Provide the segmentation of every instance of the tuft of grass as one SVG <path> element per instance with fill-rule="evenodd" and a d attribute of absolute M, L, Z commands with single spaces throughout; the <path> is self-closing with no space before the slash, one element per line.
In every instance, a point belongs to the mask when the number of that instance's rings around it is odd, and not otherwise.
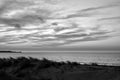
<path fill-rule="evenodd" d="M 76 62 L 69 62 L 71 61 L 63 62 L 58 62 L 46 59 L 47 58 L 39 59 L 38 59 L 30 57 L 29 58 L 23 57 L 14 58 L 10 57 L 11 58 L 0 58 L 0 80 L 120 80 L 120 66 L 114 66 L 98 65 L 97 63 L 87 64 L 80 64 Z"/>

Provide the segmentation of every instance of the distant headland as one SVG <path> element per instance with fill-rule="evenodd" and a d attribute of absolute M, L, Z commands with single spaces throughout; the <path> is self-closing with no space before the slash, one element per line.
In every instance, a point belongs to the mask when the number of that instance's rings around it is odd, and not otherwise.
<path fill-rule="evenodd" d="M 0 53 L 23 53 L 20 51 L 0 51 Z"/>

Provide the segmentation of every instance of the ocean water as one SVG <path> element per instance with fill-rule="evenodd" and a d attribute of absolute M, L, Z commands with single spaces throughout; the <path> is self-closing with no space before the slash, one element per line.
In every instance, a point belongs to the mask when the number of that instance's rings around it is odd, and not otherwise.
<path fill-rule="evenodd" d="M 0 58 L 4 58 L 13 57 L 15 58 L 23 56 L 26 57 L 32 57 L 40 59 L 45 58 L 49 59 L 50 60 L 59 61 L 57 62 L 62 61 L 71 61 L 80 62 L 81 64 L 88 63 L 96 63 L 100 64 L 111 65 L 120 66 L 120 51 L 26 51 L 22 53 L 0 53 Z"/>

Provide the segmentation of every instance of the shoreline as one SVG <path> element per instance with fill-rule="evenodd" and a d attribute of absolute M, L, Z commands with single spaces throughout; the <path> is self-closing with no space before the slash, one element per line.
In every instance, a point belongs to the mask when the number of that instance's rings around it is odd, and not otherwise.
<path fill-rule="evenodd" d="M 86 65 L 84 64 L 89 65 L 90 65 L 94 63 L 98 65 L 99 66 L 105 65 L 108 66 L 120 66 L 120 64 L 116 63 L 107 63 L 93 62 L 83 62 L 79 61 L 75 60 L 77 61 L 73 60 L 75 61 L 71 60 L 61 60 L 63 59 L 59 60 L 52 59 L 45 57 L 37 58 L 29 56 L 25 57 L 26 56 L 20 56 L 16 57 L 6 57 L 0 58 L 1 59 L 8 59 L 12 58 L 15 59 L 23 57 L 26 58 L 32 58 L 40 60 L 45 59 L 52 61 L 59 62 L 57 63 L 62 62 L 75 62 L 81 65 Z"/>

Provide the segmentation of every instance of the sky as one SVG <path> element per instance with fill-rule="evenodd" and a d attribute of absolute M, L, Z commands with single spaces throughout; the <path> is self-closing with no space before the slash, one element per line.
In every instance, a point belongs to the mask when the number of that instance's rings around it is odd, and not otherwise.
<path fill-rule="evenodd" d="M 120 49 L 120 1 L 118 0 L 43 0 L 0 0 L 0 50 L 11 50 L 36 51 L 66 51 L 70 51 L 93 50 L 112 50 L 119 51 Z"/>

